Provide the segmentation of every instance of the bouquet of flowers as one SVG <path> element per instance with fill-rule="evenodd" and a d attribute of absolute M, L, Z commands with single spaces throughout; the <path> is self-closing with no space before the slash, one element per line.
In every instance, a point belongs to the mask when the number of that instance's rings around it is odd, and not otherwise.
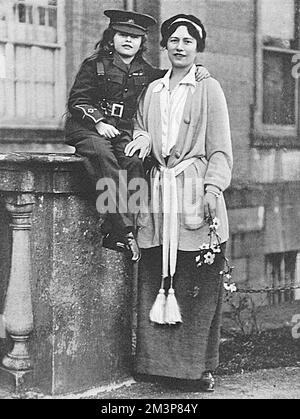
<path fill-rule="evenodd" d="M 205 265 L 213 265 L 217 254 L 221 254 L 221 255 L 225 262 L 224 270 L 220 272 L 220 274 L 224 281 L 224 287 L 226 291 L 232 293 L 237 291 L 236 284 L 232 280 L 232 274 L 234 267 L 230 266 L 229 260 L 224 254 L 221 244 L 221 239 L 217 231 L 220 226 L 220 222 L 218 218 L 210 219 L 208 220 L 209 226 L 209 243 L 205 243 L 201 245 L 199 255 L 197 255 L 196 260 L 197 267 L 200 268 Z"/>

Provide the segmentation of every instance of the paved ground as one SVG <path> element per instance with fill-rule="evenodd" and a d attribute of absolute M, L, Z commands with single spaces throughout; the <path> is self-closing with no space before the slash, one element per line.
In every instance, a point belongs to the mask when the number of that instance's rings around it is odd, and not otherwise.
<path fill-rule="evenodd" d="M 254 372 L 222 377 L 217 377 L 217 387 L 216 392 L 212 394 L 196 393 L 186 393 L 175 390 L 171 390 L 161 385 L 145 383 L 135 383 L 128 387 L 123 387 L 115 391 L 102 393 L 88 398 L 99 399 L 183 399 L 300 399 L 300 367 L 294 368 L 282 368 L 267 370 L 261 370 Z M 0 399 L 11 399 L 13 396 L 0 390 Z M 37 396 L 28 394 L 26 398 L 37 398 Z"/>
<path fill-rule="evenodd" d="M 16 397 L 11 394 L 7 392 L 0 389 L 0 399 L 12 399 Z"/>
<path fill-rule="evenodd" d="M 137 383 L 126 389 L 120 389 L 109 393 L 101 394 L 96 398 L 100 399 L 113 398 L 111 399 L 124 398 L 137 399 L 141 398 L 158 399 L 162 398 L 179 399 L 235 399 L 239 398 L 248 399 L 260 399 L 264 398 L 273 399 L 300 399 L 300 367 L 296 368 L 284 368 L 268 370 L 262 370 L 254 372 L 217 378 L 217 388 L 214 394 L 194 393 L 183 393 L 179 391 L 171 391 L 166 388 L 153 384 Z"/>

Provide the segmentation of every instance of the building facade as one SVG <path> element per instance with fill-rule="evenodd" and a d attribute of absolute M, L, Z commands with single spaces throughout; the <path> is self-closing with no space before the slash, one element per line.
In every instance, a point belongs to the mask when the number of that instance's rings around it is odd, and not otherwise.
<path fill-rule="evenodd" d="M 232 187 L 227 194 L 231 231 L 229 254 L 236 268 L 234 278 L 238 284 L 253 288 L 292 285 L 300 281 L 300 124 L 299 111 L 300 37 L 300 0 L 294 0 L 58 0 L 0 0 L 0 152 L 13 151 L 74 152 L 63 144 L 63 119 L 67 95 L 82 60 L 91 53 L 108 22 L 102 12 L 109 8 L 130 9 L 150 14 L 157 18 L 159 24 L 171 15 L 179 13 L 192 13 L 200 17 L 208 31 L 207 47 L 200 60 L 223 87 L 229 107 L 234 155 L 234 171 Z M 159 46 L 159 31 L 154 27 L 149 36 L 148 60 L 162 68 L 168 67 L 167 55 Z M 268 302 L 272 304 L 299 298 L 299 292 L 287 292 L 268 295 Z"/>

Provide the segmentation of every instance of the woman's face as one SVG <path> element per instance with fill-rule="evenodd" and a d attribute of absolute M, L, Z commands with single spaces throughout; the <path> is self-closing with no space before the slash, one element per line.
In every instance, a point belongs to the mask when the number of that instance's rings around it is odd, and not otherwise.
<path fill-rule="evenodd" d="M 173 34 L 169 38 L 167 44 L 167 49 L 169 58 L 173 67 L 178 68 L 186 68 L 191 67 L 194 63 L 195 59 L 197 55 L 197 40 L 190 35 L 186 26 L 179 26 Z"/>
<path fill-rule="evenodd" d="M 113 42 L 114 40 L 114 47 L 116 52 L 118 52 L 121 57 L 128 58 L 133 58 L 138 52 L 140 48 L 142 41 L 142 37 L 140 36 L 128 34 L 121 32 L 117 32 L 114 37 Z"/>

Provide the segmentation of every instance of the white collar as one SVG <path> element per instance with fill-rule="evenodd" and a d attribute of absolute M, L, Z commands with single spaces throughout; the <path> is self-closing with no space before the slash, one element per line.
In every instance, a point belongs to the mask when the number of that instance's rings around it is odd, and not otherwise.
<path fill-rule="evenodd" d="M 169 90 L 171 71 L 172 73 L 172 68 L 168 70 L 168 71 L 165 75 L 155 87 L 153 90 L 153 93 L 157 93 L 161 91 L 164 87 L 168 90 Z M 196 86 L 196 77 L 195 79 L 196 66 L 194 63 L 190 70 L 187 74 L 179 83 L 179 85 L 183 85 L 183 84 Z"/>

